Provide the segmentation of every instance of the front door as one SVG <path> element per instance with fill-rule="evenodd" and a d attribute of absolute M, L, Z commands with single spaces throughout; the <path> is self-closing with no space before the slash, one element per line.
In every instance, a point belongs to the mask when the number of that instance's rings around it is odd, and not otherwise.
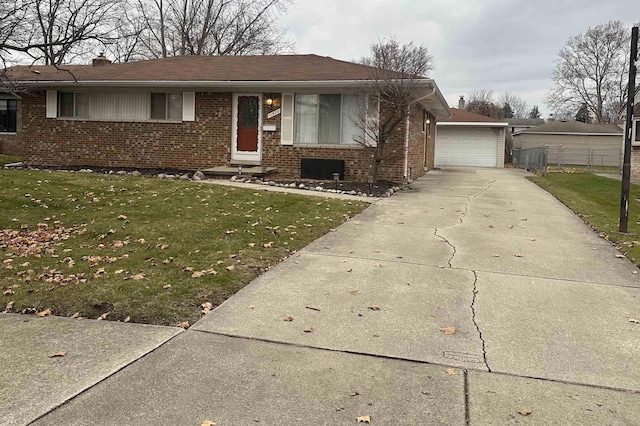
<path fill-rule="evenodd" d="M 234 131 L 232 143 L 232 160 L 241 160 L 253 162 L 260 162 L 261 140 L 261 94 L 235 94 L 233 100 L 234 118 L 233 122 L 234 126 Z"/>

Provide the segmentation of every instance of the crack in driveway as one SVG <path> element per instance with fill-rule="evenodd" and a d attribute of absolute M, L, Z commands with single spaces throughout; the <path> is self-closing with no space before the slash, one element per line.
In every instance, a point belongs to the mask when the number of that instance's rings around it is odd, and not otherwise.
<path fill-rule="evenodd" d="M 470 307 L 472 312 L 472 320 L 475 326 L 481 341 L 482 349 L 483 359 L 485 366 L 490 373 L 492 371 L 488 363 L 484 337 L 477 321 L 476 316 L 476 309 L 477 295 L 478 291 L 477 286 L 478 276 L 476 271 L 472 271 L 474 276 L 473 289 L 473 295 L 471 305 Z"/>
<path fill-rule="evenodd" d="M 457 250 L 455 246 L 448 240 L 444 237 L 438 234 L 438 228 L 434 229 L 434 236 L 442 240 L 442 242 L 447 244 L 450 248 L 451 247 L 453 251 L 450 257 L 447 262 L 449 268 L 452 268 L 452 262 L 457 252 Z"/>

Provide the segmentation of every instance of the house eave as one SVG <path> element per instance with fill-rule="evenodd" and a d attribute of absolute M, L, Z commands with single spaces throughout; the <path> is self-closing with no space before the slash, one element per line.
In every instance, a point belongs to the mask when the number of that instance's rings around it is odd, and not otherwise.
<path fill-rule="evenodd" d="M 492 127 L 508 127 L 508 123 L 504 122 L 437 122 L 436 125 L 439 126 L 471 126 Z"/>
<path fill-rule="evenodd" d="M 172 80 L 85 80 L 81 81 L 67 80 L 63 81 L 45 80 L 41 81 L 24 81 L 18 82 L 28 87 L 41 88 L 64 88 L 77 87 L 96 88 L 101 87 L 116 88 L 156 88 L 163 87 L 179 89 L 181 88 L 194 90 L 198 89 L 216 91 L 258 91 L 267 92 L 290 91 L 345 89 L 356 92 L 364 89 L 371 80 L 331 80 L 309 81 L 302 80 L 286 81 L 194 81 Z M 434 79 L 417 79 L 417 98 L 421 98 L 425 89 L 431 91 L 430 95 L 420 100 L 420 104 L 435 115 L 452 115 L 444 97 L 437 86 Z"/>

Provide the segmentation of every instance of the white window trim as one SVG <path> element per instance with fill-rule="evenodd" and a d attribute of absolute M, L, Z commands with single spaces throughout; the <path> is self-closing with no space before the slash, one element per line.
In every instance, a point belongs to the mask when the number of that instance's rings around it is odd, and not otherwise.
<path fill-rule="evenodd" d="M 293 104 L 292 145 L 299 147 L 360 147 L 359 143 L 353 140 L 347 142 L 343 142 L 343 134 L 344 122 L 343 118 L 344 98 L 345 95 L 351 95 L 360 96 L 359 94 L 345 93 L 307 93 L 302 92 L 298 93 L 293 93 L 293 98 L 292 100 Z M 297 95 L 302 95 L 307 96 L 312 95 L 316 96 L 317 103 L 318 107 L 316 111 L 316 123 L 318 123 L 318 132 L 319 132 L 320 114 L 320 102 L 319 95 L 340 95 L 340 127 L 339 131 L 340 137 L 340 141 L 334 144 L 328 143 L 300 143 L 296 142 L 296 107 L 295 109 Z M 316 137 L 319 139 L 319 133 Z"/>
<path fill-rule="evenodd" d="M 84 121 L 107 122 L 138 122 L 161 123 L 180 123 L 190 121 L 195 121 L 195 92 L 153 91 L 144 91 L 147 95 L 147 100 L 144 112 L 147 118 L 135 118 L 121 117 L 117 118 L 93 117 L 91 97 L 94 92 L 90 91 L 74 90 L 46 90 L 46 118 L 67 121 Z M 151 118 L 151 93 L 163 93 L 165 96 L 165 117 L 167 117 L 169 108 L 168 95 L 173 94 L 182 94 L 182 119 L 159 119 Z M 73 93 L 73 116 L 59 116 L 59 93 Z M 76 116 L 76 95 L 79 93 L 86 93 L 90 98 L 88 107 L 89 111 L 88 116 Z"/>

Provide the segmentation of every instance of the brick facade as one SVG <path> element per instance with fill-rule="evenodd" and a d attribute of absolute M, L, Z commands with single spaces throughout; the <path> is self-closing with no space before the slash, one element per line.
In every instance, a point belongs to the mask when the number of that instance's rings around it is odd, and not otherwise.
<path fill-rule="evenodd" d="M 46 94 L 43 90 L 24 97 L 18 103 L 18 134 L 0 136 L 2 153 L 20 156 L 29 164 L 43 166 L 80 166 L 116 168 L 157 168 L 194 170 L 231 164 L 232 93 L 196 92 L 195 122 L 107 121 L 90 121 L 79 119 L 46 119 Z M 267 120 L 267 114 L 276 108 L 263 105 L 263 124 L 276 124 L 276 131 L 264 131 L 262 137 L 262 165 L 278 168 L 276 179 L 295 179 L 300 177 L 300 158 L 345 159 L 345 180 L 366 181 L 372 161 L 372 152 L 357 146 L 280 146 L 280 115 Z M 410 117 L 408 165 L 412 180 L 424 174 L 424 163 L 433 168 L 434 135 L 428 138 L 422 127 L 423 113 L 422 108 L 416 108 Z M 381 166 L 378 178 L 398 182 L 404 182 L 404 145 L 406 128 L 403 124 L 396 130 L 387 149 L 391 155 Z M 265 94 L 264 98 L 270 97 L 280 104 L 279 94 Z M 431 133 L 435 127 L 435 118 L 430 115 L 431 123 Z"/>

